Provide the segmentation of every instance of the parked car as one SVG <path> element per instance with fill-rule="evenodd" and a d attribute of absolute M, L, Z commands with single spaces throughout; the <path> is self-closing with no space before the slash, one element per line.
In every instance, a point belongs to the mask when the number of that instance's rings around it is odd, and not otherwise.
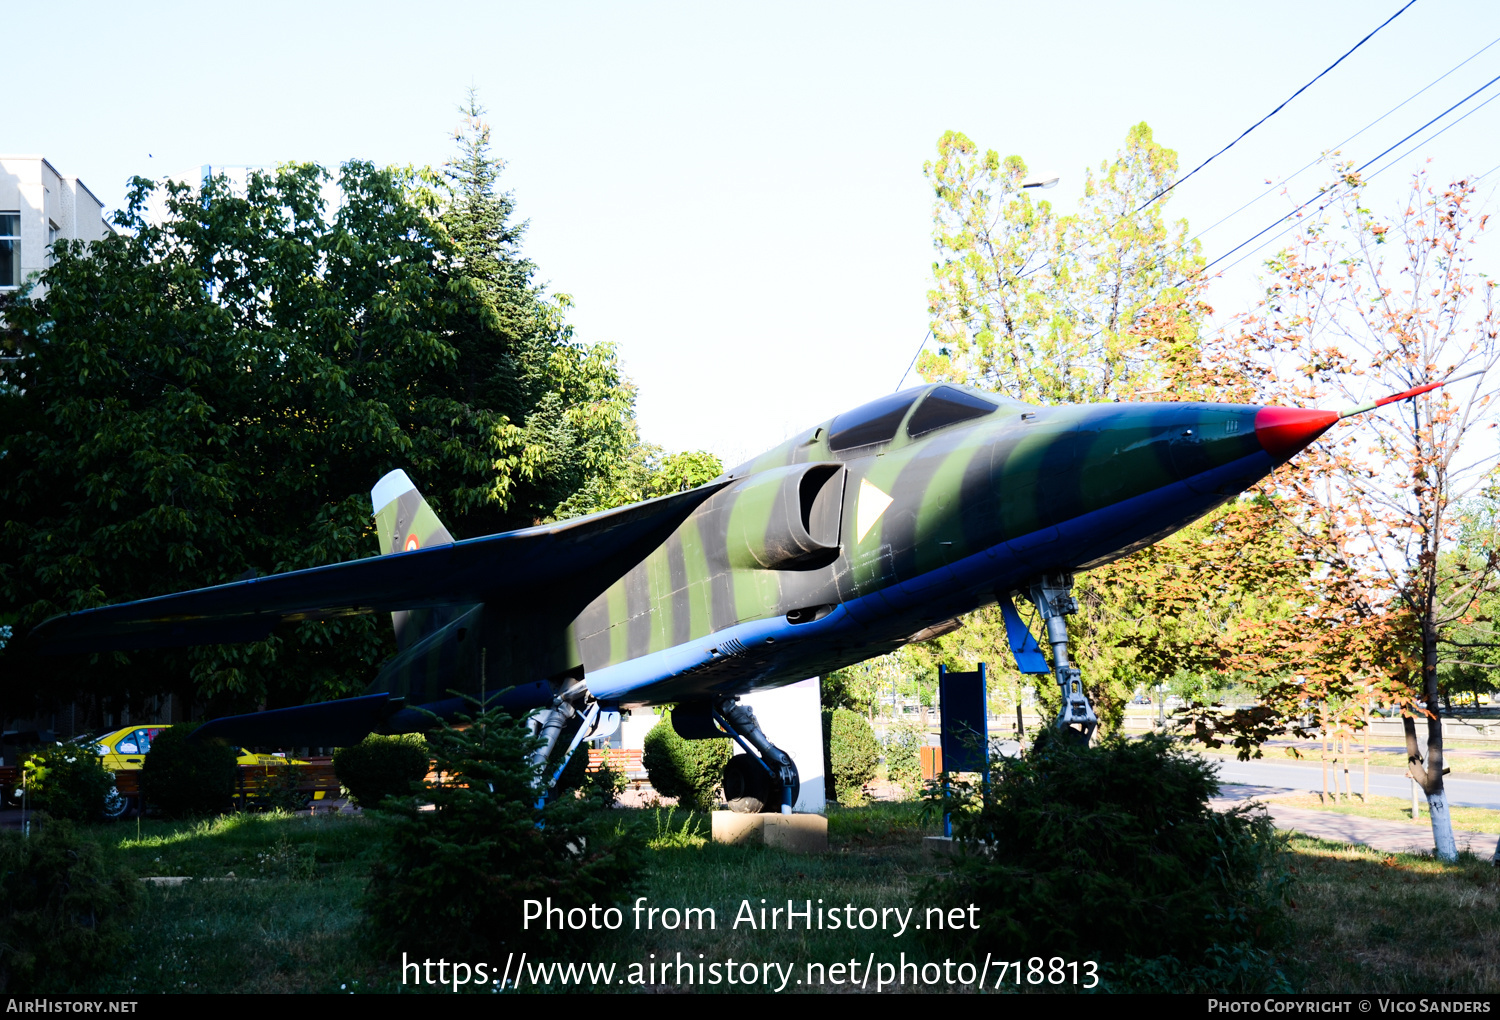
<path fill-rule="evenodd" d="M 100 736 L 79 741 L 84 744 L 91 742 L 95 745 L 105 769 L 116 774 L 134 772 L 143 768 L 145 756 L 149 753 L 152 741 L 171 724 L 138 724 L 110 731 Z M 138 789 L 138 777 L 130 777 L 130 781 L 118 783 L 106 796 L 105 815 L 109 818 L 120 818 L 127 814 Z M 288 765 L 306 765 L 310 763 L 277 755 L 258 754 L 244 748 L 237 748 L 237 765 L 273 768 Z"/>
<path fill-rule="evenodd" d="M 141 769 L 153 739 L 171 724 L 148 724 L 125 727 L 106 733 L 95 740 L 105 768 L 112 771 Z M 288 764 L 307 764 L 302 762 L 279 755 L 258 754 L 240 747 L 237 751 L 237 765 L 259 765 L 273 767 Z"/>

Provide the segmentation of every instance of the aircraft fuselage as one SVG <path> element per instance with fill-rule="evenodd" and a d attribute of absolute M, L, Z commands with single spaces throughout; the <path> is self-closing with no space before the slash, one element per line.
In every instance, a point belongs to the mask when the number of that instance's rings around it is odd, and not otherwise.
<path fill-rule="evenodd" d="M 960 389 L 956 393 L 997 403 L 994 411 L 944 425 L 922 417 L 925 399 L 957 388 L 932 387 L 889 398 L 887 432 L 867 430 L 876 440 L 840 448 L 850 415 L 823 423 L 728 473 L 735 483 L 708 499 L 670 538 L 580 613 L 572 629 L 590 691 L 598 700 L 626 705 L 743 693 L 818 674 L 889 651 L 1045 574 L 1086 569 L 1118 558 L 1176 531 L 1249 487 L 1280 463 L 1257 435 L 1258 406 L 1193 403 L 1149 403 L 1036 407 Z"/>

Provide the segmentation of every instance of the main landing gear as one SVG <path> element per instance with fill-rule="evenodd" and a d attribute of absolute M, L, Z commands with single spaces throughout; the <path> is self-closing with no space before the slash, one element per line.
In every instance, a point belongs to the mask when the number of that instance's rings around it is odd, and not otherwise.
<path fill-rule="evenodd" d="M 1082 687 L 1080 670 L 1070 664 L 1067 649 L 1068 639 L 1066 617 L 1079 611 L 1077 603 L 1071 594 L 1074 582 L 1072 574 L 1047 574 L 1031 584 L 1027 593 L 1045 623 L 1047 638 L 1053 649 L 1054 676 L 1061 689 L 1062 707 L 1055 725 L 1061 732 L 1086 745 L 1097 727 L 1097 718 Z"/>
<path fill-rule="evenodd" d="M 620 726 L 620 712 L 616 709 L 607 709 L 590 695 L 584 682 L 579 681 L 557 695 L 548 711 L 533 725 L 535 733 L 542 737 L 543 743 L 533 754 L 531 761 L 544 782 L 539 791 L 538 808 L 543 806 L 573 756 L 586 739 L 611 735 Z M 572 727 L 571 740 L 555 768 L 547 767 L 560 736 Z"/>
<path fill-rule="evenodd" d="M 672 723 L 679 736 L 689 740 L 723 738 L 727 733 L 746 753 L 732 757 L 722 773 L 723 791 L 730 810 L 743 813 L 769 811 L 790 814 L 800 792 L 798 770 L 790 755 L 773 744 L 763 732 L 752 709 L 731 696 L 714 702 L 681 703 L 672 713 Z"/>

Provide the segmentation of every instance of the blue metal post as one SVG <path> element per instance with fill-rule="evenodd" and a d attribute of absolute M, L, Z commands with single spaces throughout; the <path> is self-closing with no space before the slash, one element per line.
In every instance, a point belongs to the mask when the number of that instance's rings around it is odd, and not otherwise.
<path fill-rule="evenodd" d="M 943 820 L 943 833 L 945 838 L 952 838 L 951 814 L 946 809 L 948 802 L 950 789 L 948 780 L 947 763 L 944 762 L 940 774 L 943 778 L 943 798 L 945 809 Z M 945 698 L 946 675 L 947 671 L 945 665 L 939 664 L 939 710 L 940 715 Z"/>
<path fill-rule="evenodd" d="M 988 735 L 987 665 L 983 662 L 979 662 L 978 669 L 981 697 L 981 702 L 983 709 L 981 716 L 983 760 L 982 778 L 984 791 L 988 792 L 990 777 L 990 756 Z"/>

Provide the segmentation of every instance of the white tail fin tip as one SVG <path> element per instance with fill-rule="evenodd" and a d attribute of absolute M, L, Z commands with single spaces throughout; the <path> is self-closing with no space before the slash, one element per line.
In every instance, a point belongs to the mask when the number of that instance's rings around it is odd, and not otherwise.
<path fill-rule="evenodd" d="M 398 468 L 382 477 L 371 490 L 372 510 L 377 513 L 406 492 L 415 490 L 415 485 L 403 470 Z"/>

